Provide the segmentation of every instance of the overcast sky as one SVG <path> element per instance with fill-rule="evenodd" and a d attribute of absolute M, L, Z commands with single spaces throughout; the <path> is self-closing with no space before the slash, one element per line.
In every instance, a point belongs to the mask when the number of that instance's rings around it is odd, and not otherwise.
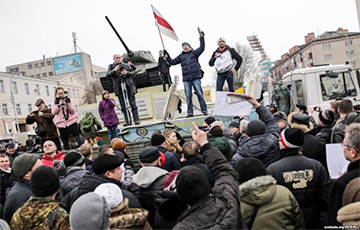
<path fill-rule="evenodd" d="M 197 25 L 205 32 L 206 48 L 199 61 L 208 75 L 212 70 L 207 64 L 212 52 L 217 48 L 217 38 L 222 37 L 226 38 L 227 44 L 232 46 L 237 42 L 248 45 L 247 36 L 257 34 L 268 56 L 274 61 L 289 50 L 292 46 L 303 44 L 305 35 L 310 32 L 321 33 L 341 27 L 354 31 L 359 31 L 355 0 L 261 0 L 226 0 L 216 1 L 188 0 L 176 1 L 154 0 L 150 1 L 144 0 L 125 1 L 117 0 L 96 1 L 90 0 L 63 0 L 59 1 L 45 0 L 0 0 L 0 27 L 1 31 L 0 42 L 0 71 L 4 71 L 6 66 L 41 59 L 42 55 L 54 57 L 58 55 L 69 54 L 73 46 L 72 39 L 72 31 L 77 33 L 78 45 L 83 51 L 91 55 L 92 63 L 106 68 L 112 61 L 112 54 L 126 52 L 120 42 L 104 18 L 107 15 L 131 50 L 150 50 L 157 61 L 159 49 L 162 49 L 157 28 L 155 27 L 154 20 L 150 4 L 153 4 L 174 29 L 180 40 L 177 42 L 167 37 L 163 36 L 166 48 L 173 58 L 181 52 L 181 43 L 185 41 L 190 43 L 193 48 L 199 47 Z M 180 67 L 172 67 L 172 75 L 180 73 Z"/>

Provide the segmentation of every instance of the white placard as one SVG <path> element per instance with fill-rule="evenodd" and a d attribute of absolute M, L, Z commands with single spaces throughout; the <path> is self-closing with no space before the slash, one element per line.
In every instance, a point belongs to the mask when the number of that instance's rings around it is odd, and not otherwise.
<path fill-rule="evenodd" d="M 326 144 L 326 156 L 328 169 L 330 176 L 332 179 L 336 179 L 343 175 L 347 170 L 347 168 L 350 162 L 345 159 L 342 145 L 339 143 L 337 144 Z"/>
<path fill-rule="evenodd" d="M 249 115 L 251 112 L 252 104 L 247 101 L 244 97 L 234 96 L 227 96 L 230 92 L 218 91 L 216 93 L 216 99 L 214 109 L 214 115 L 229 116 Z"/>
<path fill-rule="evenodd" d="M 230 71 L 230 68 L 228 67 L 233 65 L 233 63 L 230 51 L 228 51 L 228 50 L 223 53 L 222 53 L 220 57 L 216 58 L 215 62 L 215 66 L 216 70 L 220 72 L 221 71 L 229 68 Z"/>

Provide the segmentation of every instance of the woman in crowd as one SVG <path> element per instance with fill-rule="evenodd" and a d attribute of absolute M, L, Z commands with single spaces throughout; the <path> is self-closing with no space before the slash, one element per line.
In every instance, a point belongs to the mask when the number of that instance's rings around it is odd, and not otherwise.
<path fill-rule="evenodd" d="M 115 107 L 116 103 L 114 99 L 110 97 L 109 92 L 105 90 L 102 93 L 102 100 L 99 104 L 99 108 L 98 109 L 100 116 L 108 130 L 109 139 L 109 143 L 113 138 L 119 137 L 119 131 L 118 127 L 119 121 L 117 115 L 115 111 Z"/>
<path fill-rule="evenodd" d="M 179 160 L 181 159 L 182 148 L 178 142 L 177 136 L 175 131 L 171 129 L 165 129 L 163 132 L 163 136 L 164 136 L 166 140 L 165 143 L 165 148 L 166 150 L 174 153 Z"/>

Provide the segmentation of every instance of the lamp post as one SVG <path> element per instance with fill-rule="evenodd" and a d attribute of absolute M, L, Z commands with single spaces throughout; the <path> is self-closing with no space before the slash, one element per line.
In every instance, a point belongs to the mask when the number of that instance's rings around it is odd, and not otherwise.
<path fill-rule="evenodd" d="M 14 74 L 13 72 L 10 78 L 10 82 L 11 102 L 13 106 L 13 110 L 15 115 L 16 122 L 16 126 L 19 133 L 20 133 L 20 129 L 18 121 L 17 112 L 15 106 L 15 104 L 13 92 L 13 84 L 12 80 L 14 76 Z"/>

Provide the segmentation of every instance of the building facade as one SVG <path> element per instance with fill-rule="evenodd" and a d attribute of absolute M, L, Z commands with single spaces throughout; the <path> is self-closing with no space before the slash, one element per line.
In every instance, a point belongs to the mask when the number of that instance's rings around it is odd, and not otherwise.
<path fill-rule="evenodd" d="M 279 60 L 275 61 L 274 66 L 270 71 L 273 79 L 280 80 L 284 74 L 296 68 L 301 68 L 327 64 L 344 64 L 347 62 L 352 65 L 353 69 L 360 69 L 360 32 L 350 32 L 341 28 L 336 31 L 328 31 L 315 38 L 315 33 L 309 33 L 305 38 L 305 44 L 301 45 L 296 45 L 290 49 L 288 53 L 283 54 Z"/>
<path fill-rule="evenodd" d="M 45 78 L 39 78 L 0 72 L 0 107 L 1 105 L 0 114 L 0 135 L 12 135 L 21 132 L 33 133 L 34 129 L 34 126 L 25 124 L 26 115 L 38 109 L 35 105 L 35 101 L 40 98 L 43 99 L 47 106 L 50 106 L 55 97 L 55 89 L 60 86 L 64 88 L 68 92 L 68 96 L 73 99 L 77 109 L 80 104 L 81 106 L 82 99 L 85 89 L 85 85 L 77 77 L 77 76 L 71 73 L 64 76 L 56 76 Z M 20 131 L 17 128 L 17 122 L 18 122 Z"/>

